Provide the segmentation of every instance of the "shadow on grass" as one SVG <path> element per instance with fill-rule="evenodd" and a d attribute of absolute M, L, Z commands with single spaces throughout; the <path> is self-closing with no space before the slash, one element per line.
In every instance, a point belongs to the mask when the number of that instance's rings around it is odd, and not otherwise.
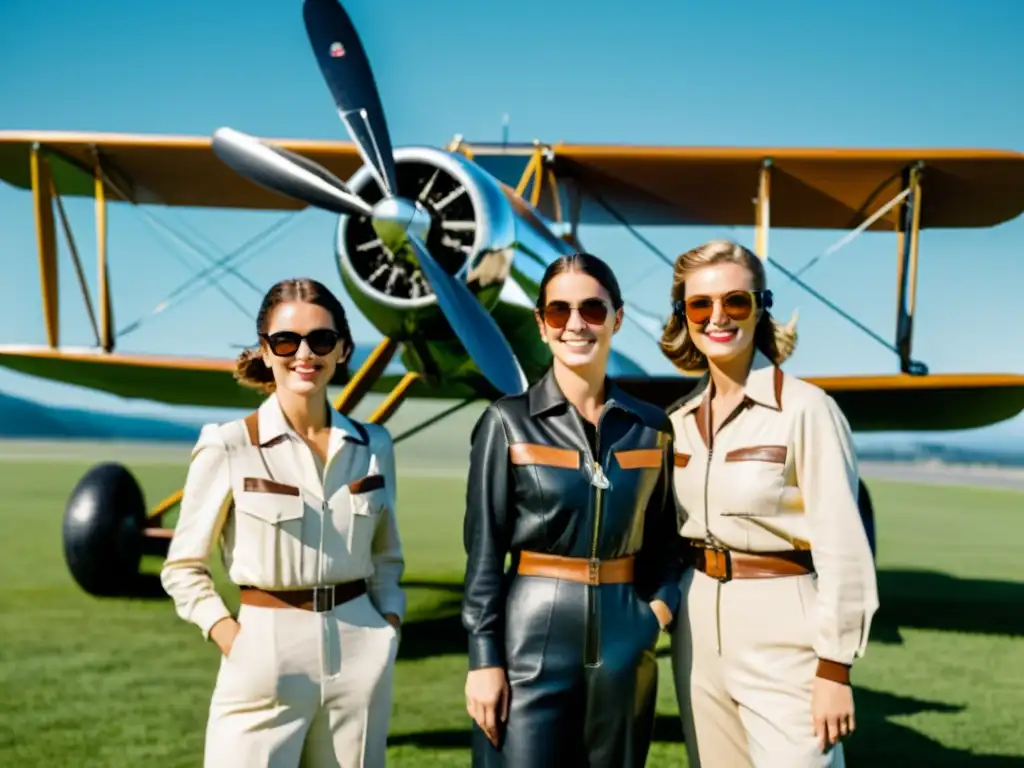
<path fill-rule="evenodd" d="M 1024 636 L 1024 611 L 1019 610 L 1024 601 L 1024 583 L 1003 581 L 958 578 L 941 572 L 909 570 L 880 570 L 878 575 L 880 598 L 880 608 L 872 626 L 871 640 L 884 643 L 901 643 L 900 627 L 983 634 Z"/>
<path fill-rule="evenodd" d="M 925 712 L 940 713 L 955 713 L 963 710 L 962 706 L 887 693 L 864 688 L 855 688 L 857 730 L 846 746 L 848 764 L 861 765 L 958 766 L 966 765 L 987 767 L 1004 766 L 1008 768 L 1024 766 L 1024 756 L 979 755 L 968 751 L 947 747 L 907 726 L 892 721 L 896 718 Z"/>
<path fill-rule="evenodd" d="M 399 660 L 415 660 L 444 655 L 465 655 L 468 651 L 467 636 L 461 622 L 460 614 L 463 589 L 461 584 L 451 582 L 406 580 L 402 586 L 411 592 L 435 593 L 428 611 L 415 610 L 415 601 L 410 600 L 414 609 L 403 626 L 401 643 L 398 653 Z"/>

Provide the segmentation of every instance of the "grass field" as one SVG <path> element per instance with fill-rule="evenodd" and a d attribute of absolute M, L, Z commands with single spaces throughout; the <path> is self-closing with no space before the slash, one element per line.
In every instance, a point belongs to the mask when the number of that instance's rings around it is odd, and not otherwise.
<path fill-rule="evenodd" d="M 168 599 L 98 600 L 83 594 L 71 581 L 63 561 L 60 538 L 61 512 L 70 489 L 91 462 L 110 457 L 89 449 L 79 458 L 48 462 L 9 445 L 0 454 L 0 470 L 6 490 L 0 515 L 3 531 L 0 566 L 0 766 L 100 766 L 200 766 L 206 709 L 218 662 L 216 647 L 202 642 L 195 628 L 177 619 Z M 1024 729 L 1019 725 L 1024 698 L 1024 579 L 1020 566 L 1024 537 L 1024 495 L 1006 491 L 932 487 L 870 482 L 879 518 L 879 559 L 882 605 L 868 653 L 855 670 L 858 733 L 848 742 L 849 764 L 856 766 L 1024 766 Z M 464 436 L 450 443 L 448 456 L 429 432 L 400 446 L 400 523 L 406 547 L 410 613 L 399 658 L 389 764 L 397 766 L 468 766 L 468 731 L 462 693 L 465 667 L 464 638 L 458 618 L 462 569 L 461 526 L 463 483 L 453 459 L 464 447 Z M 180 486 L 188 448 L 173 451 L 124 449 L 151 502 Z M 663 655 L 659 715 L 650 766 L 686 766 L 667 658 Z M 147 561 L 147 569 L 155 574 L 160 563 Z"/>

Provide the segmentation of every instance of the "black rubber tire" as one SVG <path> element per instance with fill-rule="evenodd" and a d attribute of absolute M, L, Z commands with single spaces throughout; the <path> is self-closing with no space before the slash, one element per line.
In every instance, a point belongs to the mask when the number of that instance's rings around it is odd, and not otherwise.
<path fill-rule="evenodd" d="M 142 491 L 135 477 L 122 464 L 104 463 L 92 467 L 78 482 L 71 494 L 65 509 L 62 533 L 65 559 L 73 578 L 85 592 L 98 596 L 129 595 L 137 582 L 142 551 L 142 529 L 146 522 L 146 509 Z"/>
<path fill-rule="evenodd" d="M 859 488 L 858 503 L 861 519 L 865 529 L 873 557 L 877 557 L 875 519 L 873 504 L 868 490 L 862 478 L 859 482 Z"/>

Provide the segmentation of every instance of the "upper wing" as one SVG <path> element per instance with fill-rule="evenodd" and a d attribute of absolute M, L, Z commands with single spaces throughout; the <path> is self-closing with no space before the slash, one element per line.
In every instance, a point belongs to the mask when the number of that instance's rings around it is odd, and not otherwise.
<path fill-rule="evenodd" d="M 775 227 L 848 229 L 857 226 L 901 189 L 903 171 L 916 162 L 924 164 L 921 227 L 988 227 L 1019 216 L 1024 208 L 1024 154 L 1013 151 L 961 149 L 864 149 L 716 148 L 556 144 L 553 148 L 552 171 L 560 182 L 578 184 L 583 191 L 579 222 L 587 224 L 622 223 L 601 202 L 634 225 L 694 225 L 739 226 L 753 224 L 759 170 L 766 159 L 772 160 L 771 223 Z M 92 195 L 96 156 L 118 189 L 107 188 L 109 199 L 128 198 L 131 202 L 233 208 L 295 210 L 305 205 L 250 183 L 229 169 L 213 154 L 210 137 L 38 131 L 0 131 L 0 178 L 18 187 L 30 188 L 29 154 L 36 143 L 50 153 L 57 190 L 64 195 Z M 349 142 L 270 138 L 273 143 L 311 158 L 344 180 L 362 165 L 356 148 Z M 535 149 L 532 145 L 465 145 L 476 162 L 502 182 L 515 188 Z M 872 224 L 873 230 L 892 231 L 897 227 L 895 210 Z M 542 214 L 556 217 L 551 194 L 540 200 Z M 572 201 L 563 193 L 560 208 L 568 213 Z"/>
<path fill-rule="evenodd" d="M 765 160 L 771 160 L 770 222 L 774 228 L 853 229 L 903 189 L 903 171 L 918 162 L 923 164 L 921 227 L 988 227 L 1014 218 L 1024 211 L 1024 154 L 1014 151 L 963 149 L 847 149 L 675 147 L 554 144 L 552 167 L 560 183 L 578 184 L 582 192 L 580 224 L 621 224 L 598 200 L 602 200 L 632 225 L 682 225 L 741 226 L 754 224 L 759 172 Z M 467 144 L 473 160 L 508 185 L 515 188 L 535 150 L 534 146 Z M 871 230 L 896 231 L 896 208 L 871 225 Z M 550 219 L 556 215 L 551 195 L 541 195 L 541 212 Z M 560 205 L 567 219 L 572 201 L 563 193 Z"/>
<path fill-rule="evenodd" d="M 990 425 L 1016 416 L 1024 410 L 1024 374 L 934 374 L 915 376 L 899 374 L 832 377 L 805 377 L 805 380 L 822 388 L 836 400 L 854 431 L 940 431 L 972 428 Z M 671 376 L 625 377 L 616 380 L 622 387 L 637 396 L 665 408 L 686 395 L 699 379 Z"/>
<path fill-rule="evenodd" d="M 93 196 L 93 172 L 98 154 L 102 168 L 112 183 L 105 188 L 109 200 L 127 199 L 132 203 L 253 209 L 295 210 L 305 208 L 306 204 L 255 185 L 228 168 L 213 152 L 211 137 L 33 131 L 29 132 L 0 131 L 0 178 L 13 185 L 31 189 L 30 153 L 36 142 L 49 154 L 56 190 L 63 195 Z M 270 139 L 273 143 L 314 160 L 342 179 L 350 177 L 362 164 L 354 145 L 346 142 Z"/>

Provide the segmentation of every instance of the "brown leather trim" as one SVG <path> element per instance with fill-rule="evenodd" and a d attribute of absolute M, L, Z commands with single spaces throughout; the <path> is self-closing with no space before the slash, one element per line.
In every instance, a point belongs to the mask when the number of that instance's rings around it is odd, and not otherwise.
<path fill-rule="evenodd" d="M 675 452 L 673 460 L 675 467 L 683 468 L 687 466 L 691 459 L 691 455 L 690 454 Z"/>
<path fill-rule="evenodd" d="M 782 410 L 782 392 L 784 379 L 782 370 L 777 366 L 775 366 L 773 374 L 774 395 L 779 410 Z"/>
<path fill-rule="evenodd" d="M 689 548 L 692 554 L 691 560 L 695 568 L 713 578 L 724 580 L 754 578 L 770 578 L 810 574 L 814 571 L 813 561 L 809 550 L 790 550 L 761 553 L 748 553 L 732 551 L 722 551 L 707 549 L 698 542 L 691 541 Z"/>
<path fill-rule="evenodd" d="M 258 425 L 258 418 L 259 416 L 258 411 L 252 413 L 245 417 L 244 421 L 250 442 L 254 446 L 259 446 Z"/>
<path fill-rule="evenodd" d="M 240 603 L 248 605 L 269 608 L 296 608 L 309 611 L 315 610 L 313 590 L 308 588 L 295 590 L 267 590 L 243 585 L 240 589 Z M 335 605 L 341 604 L 360 596 L 367 591 L 367 585 L 365 579 L 334 585 L 334 596 L 333 601 Z"/>
<path fill-rule="evenodd" d="M 837 683 L 850 685 L 850 665 L 848 665 L 826 659 L 819 659 L 816 672 L 816 677 L 827 679 Z"/>
<path fill-rule="evenodd" d="M 509 449 L 510 462 L 515 465 L 538 465 L 574 469 L 579 468 L 579 452 L 573 450 L 551 446 L 531 443 L 512 443 Z"/>
<path fill-rule="evenodd" d="M 377 474 L 372 474 L 348 483 L 348 488 L 351 494 L 358 494 L 367 492 L 385 487 L 385 479 L 383 475 Z"/>
<path fill-rule="evenodd" d="M 785 464 L 787 455 L 787 445 L 762 445 L 760 446 L 749 446 L 738 448 L 728 452 L 725 458 L 725 462 L 744 461 L 760 461 Z"/>
<path fill-rule="evenodd" d="M 573 557 L 567 557 L 527 551 L 522 551 L 520 555 L 517 573 L 524 576 L 535 576 L 559 579 L 589 584 L 612 583 L 632 583 L 634 575 L 634 558 L 631 556 L 604 561 Z"/>
<path fill-rule="evenodd" d="M 245 477 L 243 480 L 243 489 L 248 492 L 254 492 L 295 496 L 300 496 L 300 489 L 296 486 L 284 484 L 264 478 L 252 477 Z"/>
<path fill-rule="evenodd" d="M 621 468 L 626 470 L 650 468 L 661 468 L 664 453 L 659 449 L 632 449 L 630 450 L 618 451 L 613 453 Z"/>

